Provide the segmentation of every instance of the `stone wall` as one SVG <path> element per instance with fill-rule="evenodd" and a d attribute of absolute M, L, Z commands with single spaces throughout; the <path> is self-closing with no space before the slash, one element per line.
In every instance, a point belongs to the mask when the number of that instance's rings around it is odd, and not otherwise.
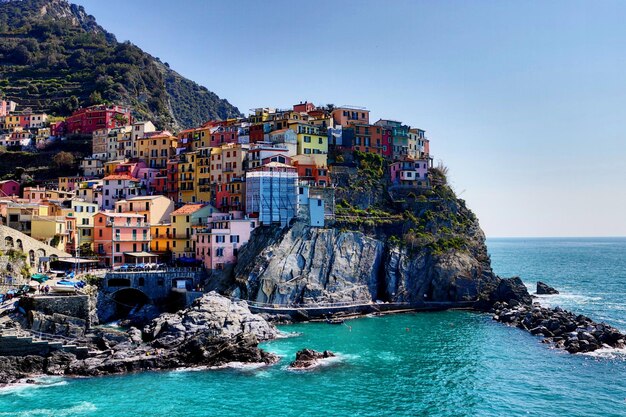
<path fill-rule="evenodd" d="M 85 320 L 88 328 L 93 324 L 93 318 L 91 313 L 94 301 L 87 295 L 70 295 L 66 296 L 41 296 L 22 298 L 20 300 L 20 306 L 24 308 L 27 312 L 33 310 L 41 312 L 47 315 L 61 314 L 67 316 L 76 317 Z"/>

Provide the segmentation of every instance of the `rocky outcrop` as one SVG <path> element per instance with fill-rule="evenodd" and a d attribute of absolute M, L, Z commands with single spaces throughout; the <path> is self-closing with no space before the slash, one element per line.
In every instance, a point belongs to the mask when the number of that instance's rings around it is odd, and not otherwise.
<path fill-rule="evenodd" d="M 377 300 L 418 303 L 424 301 L 475 301 L 485 285 L 497 286 L 496 279 L 491 270 L 487 257 L 478 257 L 470 251 L 448 251 L 435 255 L 427 248 L 417 251 L 404 247 L 392 246 L 383 236 L 373 237 L 359 231 L 347 231 L 334 228 L 312 228 L 298 222 L 280 238 L 275 238 L 265 246 L 257 245 L 259 252 L 244 247 L 235 271 L 235 277 L 238 285 L 233 292 L 235 296 L 258 302 L 286 305 L 300 305 L 343 302 L 368 303 Z M 476 240 L 475 245 L 485 244 L 483 235 L 481 240 Z"/>
<path fill-rule="evenodd" d="M 177 345 L 180 341 L 200 333 L 210 337 L 231 338 L 239 334 L 249 334 L 261 341 L 276 338 L 277 330 L 259 315 L 252 314 L 244 301 L 234 302 L 214 292 L 211 292 L 194 301 L 190 308 L 173 314 L 169 313 L 162 314 L 144 329 L 144 333 L 149 339 L 153 340 L 152 345 L 159 347 L 171 347 Z"/>
<path fill-rule="evenodd" d="M 45 374 L 54 375 L 91 376 L 147 370 L 168 369 L 195 366 L 219 366 L 231 362 L 249 362 L 271 364 L 277 361 L 277 357 L 258 348 L 259 341 L 275 338 L 277 330 L 261 317 L 251 313 L 244 302 L 233 302 L 215 293 L 209 293 L 196 300 L 191 307 L 175 314 L 164 314 L 155 319 L 142 331 L 133 327 L 127 332 L 103 328 L 93 329 L 82 337 L 75 337 L 76 343 L 88 346 L 90 352 L 87 358 L 81 359 L 71 352 L 54 351 L 44 356 L 14 357 L 0 357 L 0 383 L 8 383 L 31 376 Z M 51 329 L 65 331 L 68 324 L 76 325 L 73 321 L 63 317 L 46 317 L 37 315 L 37 323 L 50 323 Z"/>
<path fill-rule="evenodd" d="M 523 329 L 534 335 L 542 336 L 545 343 L 549 343 L 557 348 L 564 349 L 571 353 L 579 353 L 590 352 L 602 348 L 624 348 L 626 336 L 613 327 L 603 323 L 597 323 L 587 317 L 570 312 L 557 307 L 551 309 L 542 307 L 538 304 L 528 305 L 522 305 L 518 303 L 513 307 L 505 302 L 495 302 L 492 311 L 494 320 Z"/>
<path fill-rule="evenodd" d="M 272 245 L 268 246 L 248 261 L 244 258 L 239 260 L 240 268 L 236 268 L 241 285 L 238 292 L 248 299 L 260 302 L 278 304 L 302 304 L 326 302 L 369 302 L 377 296 L 378 286 L 378 276 L 384 253 L 384 243 L 357 232 L 342 232 L 336 229 L 311 228 L 301 223 L 297 223 Z"/>
<path fill-rule="evenodd" d="M 540 281 L 538 281 L 536 285 L 536 294 L 539 295 L 552 295 L 559 294 L 559 291 L 552 287 Z"/>
<path fill-rule="evenodd" d="M 520 277 L 505 278 L 507 279 L 498 278 L 496 287 L 488 287 L 482 295 L 481 293 L 481 301 L 478 306 L 480 309 L 489 310 L 496 302 L 503 302 L 509 305 L 519 305 L 521 304 L 528 305 L 532 304 L 532 298 Z"/>
<path fill-rule="evenodd" d="M 318 352 L 314 350 L 308 349 L 304 349 L 297 352 L 295 361 L 291 362 L 288 369 L 309 369 L 313 367 L 318 366 L 322 360 L 334 357 L 337 355 L 327 350 L 323 352 Z"/>

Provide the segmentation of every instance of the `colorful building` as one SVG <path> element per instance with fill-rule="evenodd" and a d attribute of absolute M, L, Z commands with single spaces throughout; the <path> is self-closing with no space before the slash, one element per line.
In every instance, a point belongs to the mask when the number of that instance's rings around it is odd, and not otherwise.
<path fill-rule="evenodd" d="M 195 257 L 202 260 L 205 267 L 210 270 L 223 270 L 225 265 L 232 264 L 236 262 L 239 249 L 249 241 L 252 232 L 258 225 L 257 219 L 244 217 L 242 212 L 232 212 L 230 213 L 214 213 L 208 218 L 205 226 L 197 229 L 194 235 L 195 249 L 196 250 Z"/>
<path fill-rule="evenodd" d="M 213 213 L 217 211 L 214 207 L 208 204 L 187 204 L 171 213 L 171 244 L 172 260 L 183 258 L 195 258 L 195 242 L 193 239 L 193 229 L 206 226 L 206 219 Z"/>
<path fill-rule="evenodd" d="M 95 250 L 99 257 L 101 263 L 109 267 L 121 265 L 125 263 L 136 263 L 138 256 L 141 256 L 150 249 L 150 227 L 144 220 L 143 216 L 139 214 L 127 213 L 121 213 L 101 212 L 94 215 L 94 244 Z"/>
<path fill-rule="evenodd" d="M 429 161 L 425 159 L 417 160 L 407 157 L 404 158 L 391 164 L 390 165 L 390 172 L 392 183 L 395 185 L 408 185 L 421 187 L 425 187 L 429 186 L 428 170 L 429 166 Z"/>
<path fill-rule="evenodd" d="M 221 211 L 234 210 L 240 210 L 243 208 L 245 191 L 245 165 L 247 150 L 244 145 L 234 144 L 227 144 L 212 149 L 211 154 L 210 176 L 213 187 L 213 198 L 216 208 Z"/>
<path fill-rule="evenodd" d="M 336 125 L 347 126 L 351 124 L 357 123 L 362 124 L 369 124 L 369 110 L 362 107 L 340 107 L 333 110 L 331 114 Z"/>
<path fill-rule="evenodd" d="M 138 155 L 136 156 L 140 159 L 145 160 L 149 168 L 165 168 L 169 159 L 174 156 L 177 145 L 177 138 L 167 131 L 158 132 L 150 133 L 139 139 L 136 145 Z"/>
<path fill-rule="evenodd" d="M 290 159 L 292 164 L 297 170 L 300 183 L 316 186 L 328 186 L 330 183 L 330 178 L 328 168 L 324 163 L 316 160 L 315 155 L 297 155 Z"/>
<path fill-rule="evenodd" d="M 99 212 L 97 203 L 92 203 L 76 199 L 71 199 L 71 209 L 74 214 L 76 221 L 77 247 L 80 248 L 84 245 L 88 245 L 93 251 L 93 232 L 94 224 L 93 219 L 95 214 Z"/>
<path fill-rule="evenodd" d="M 116 202 L 114 211 L 118 213 L 132 213 L 141 215 L 146 223 L 150 225 L 157 224 L 170 221 L 170 215 L 174 212 L 175 206 L 173 201 L 166 197 L 161 195 L 154 195 L 152 196 L 140 196 L 118 201 Z"/>
<path fill-rule="evenodd" d="M 297 154 L 312 155 L 324 155 L 324 157 L 319 159 L 326 163 L 326 156 L 328 153 L 328 139 L 327 132 L 322 131 L 320 127 L 314 126 L 301 122 L 297 122 L 289 126 L 297 133 Z"/>
<path fill-rule="evenodd" d="M 16 196 L 20 196 L 20 185 L 17 181 L 11 180 L 0 181 L 0 197 Z"/>
<path fill-rule="evenodd" d="M 99 129 L 110 129 L 125 126 L 132 122 L 132 116 L 129 108 L 115 105 L 96 105 L 76 110 L 71 116 L 66 119 L 67 128 L 67 132 L 71 134 L 90 134 Z"/>
<path fill-rule="evenodd" d="M 103 184 L 102 189 L 103 199 L 101 207 L 103 210 L 112 209 L 114 206 L 116 201 L 143 195 L 145 195 L 146 191 L 139 180 L 127 175 L 110 175 L 103 178 Z"/>

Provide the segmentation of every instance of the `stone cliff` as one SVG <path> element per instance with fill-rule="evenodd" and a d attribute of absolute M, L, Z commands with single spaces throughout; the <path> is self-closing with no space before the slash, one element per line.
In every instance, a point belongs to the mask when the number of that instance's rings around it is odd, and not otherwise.
<path fill-rule="evenodd" d="M 446 184 L 445 173 L 436 169 L 432 169 L 433 187 L 421 189 L 397 189 L 381 187 L 374 174 L 369 174 L 370 188 L 365 182 L 365 190 L 374 190 L 375 197 L 363 199 L 363 192 L 354 192 L 359 181 L 368 180 L 368 172 L 362 165 L 354 172 L 355 178 L 346 180 L 347 187 L 338 189 L 338 195 L 342 196 L 337 205 L 337 215 L 335 221 L 324 228 L 309 227 L 304 220 L 298 220 L 285 230 L 263 229 L 255 231 L 251 242 L 241 249 L 230 294 L 253 301 L 275 304 L 305 304 L 346 302 L 367 303 L 378 300 L 382 301 L 419 303 L 424 301 L 460 302 L 477 300 L 497 287 L 500 281 L 492 272 L 483 233 L 474 215 Z M 370 202 L 379 200 L 379 204 L 371 207 Z"/>

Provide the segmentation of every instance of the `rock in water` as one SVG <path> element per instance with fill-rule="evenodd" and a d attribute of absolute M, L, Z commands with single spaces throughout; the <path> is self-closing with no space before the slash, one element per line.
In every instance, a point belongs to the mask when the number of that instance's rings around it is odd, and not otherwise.
<path fill-rule="evenodd" d="M 289 366 L 290 369 L 307 369 L 315 366 L 319 364 L 320 360 L 325 359 L 337 356 L 335 354 L 329 351 L 319 352 L 309 349 L 304 349 L 297 352 L 295 361 L 291 362 Z"/>
<path fill-rule="evenodd" d="M 559 294 L 559 291 L 552 287 L 542 282 L 538 281 L 537 284 L 536 294 L 541 295 L 548 295 Z"/>
<path fill-rule="evenodd" d="M 518 302 L 522 304 L 528 305 L 532 304 L 532 298 L 528 292 L 527 288 L 519 277 L 514 277 L 506 279 L 502 279 L 494 292 L 490 295 L 492 303 L 497 301 L 504 302 L 511 304 L 511 302 Z"/>

